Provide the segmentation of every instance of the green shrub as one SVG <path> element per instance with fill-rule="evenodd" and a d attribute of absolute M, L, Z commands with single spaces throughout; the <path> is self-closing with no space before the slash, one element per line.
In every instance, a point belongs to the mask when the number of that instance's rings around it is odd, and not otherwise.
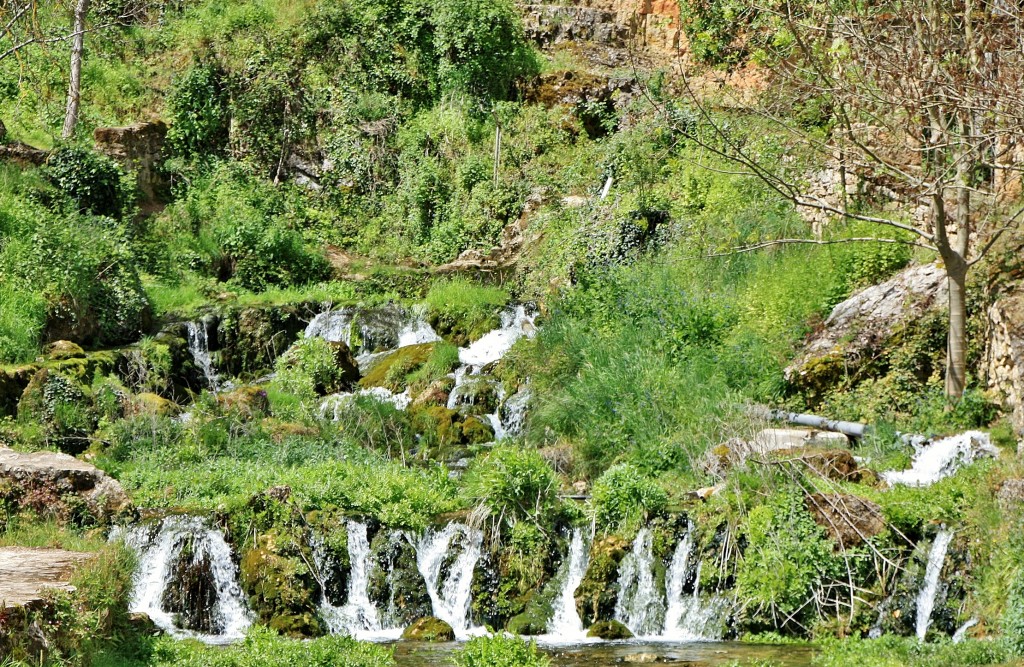
<path fill-rule="evenodd" d="M 56 188 L 73 202 L 78 212 L 120 219 L 133 201 L 133 190 L 119 165 L 111 159 L 92 150 L 74 147 L 62 147 L 50 154 L 45 170 L 46 176 Z"/>
<path fill-rule="evenodd" d="M 351 370 L 339 365 L 334 348 L 330 342 L 320 338 L 302 338 L 289 348 L 275 363 L 276 377 L 274 381 L 278 388 L 287 392 L 311 399 L 316 396 L 339 392 L 351 386 L 355 378 Z"/>
<path fill-rule="evenodd" d="M 1001 627 L 1005 640 L 1014 653 L 1019 656 L 1024 655 L 1024 577 L 1019 570 L 1010 588 L 1002 620 Z"/>
<path fill-rule="evenodd" d="M 668 498 L 666 493 L 657 482 L 639 471 L 636 467 L 629 464 L 618 464 L 610 468 L 595 481 L 592 490 L 592 501 L 596 516 L 596 522 L 606 531 L 613 531 L 620 527 L 635 527 L 641 522 L 651 518 L 664 510 L 667 506 Z"/>
<path fill-rule="evenodd" d="M 45 300 L 37 293 L 19 288 L 11 284 L 2 284 L 0 288 L 0 363 L 6 363 L 28 361 L 38 353 L 42 329 L 45 323 L 46 307 Z"/>
<path fill-rule="evenodd" d="M 192 66 L 174 85 L 166 100 L 171 117 L 171 123 L 167 136 L 167 142 L 173 153 L 187 158 L 216 156 L 223 150 L 227 142 L 229 129 L 228 94 L 224 81 L 225 73 L 213 64 L 198 64 Z"/>
<path fill-rule="evenodd" d="M 466 483 L 467 492 L 474 498 L 487 504 L 496 516 L 503 516 L 510 521 L 517 519 L 540 519 L 553 504 L 557 490 L 557 478 L 551 467 L 536 450 L 508 445 L 502 445 L 495 448 L 485 457 L 474 462 Z"/>
<path fill-rule="evenodd" d="M 454 662 L 459 667 L 550 667 L 552 661 L 540 652 L 533 641 L 528 642 L 522 638 L 501 634 L 486 636 L 474 637 L 455 653 Z"/>

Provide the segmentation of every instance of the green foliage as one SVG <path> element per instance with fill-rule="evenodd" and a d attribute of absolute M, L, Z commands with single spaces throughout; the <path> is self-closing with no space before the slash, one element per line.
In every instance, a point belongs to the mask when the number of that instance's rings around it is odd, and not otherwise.
<path fill-rule="evenodd" d="M 1001 627 L 1005 642 L 1015 655 L 1024 655 L 1024 578 L 1018 570 L 1011 586 L 1002 620 Z"/>
<path fill-rule="evenodd" d="M 214 64 L 194 64 L 175 83 L 167 98 L 167 106 L 171 116 L 171 123 L 167 136 L 168 145 L 175 154 L 188 158 L 217 156 L 227 144 L 229 128 L 228 93 L 224 80 L 225 73 Z"/>
<path fill-rule="evenodd" d="M 457 343 L 465 343 L 480 336 L 499 324 L 498 315 L 509 299 L 509 293 L 501 288 L 482 285 L 463 278 L 455 278 L 448 280 L 436 282 L 432 285 L 425 298 L 429 311 L 429 320 L 436 330 L 442 334 L 453 338 Z"/>
<path fill-rule="evenodd" d="M 1003 664 L 1012 657 L 1002 641 L 967 640 L 956 645 L 948 641 L 923 643 L 911 637 L 899 637 L 888 635 L 875 640 L 847 638 L 843 640 L 829 639 L 817 644 L 818 651 L 811 663 L 816 667 L 846 667 L 855 665 L 862 667 L 946 667 L 952 665 L 967 667 Z"/>
<path fill-rule="evenodd" d="M 455 664 L 459 667 L 550 667 L 551 661 L 538 650 L 535 643 L 521 638 L 502 634 L 471 638 L 454 656 Z"/>
<path fill-rule="evenodd" d="M 736 572 L 736 594 L 744 603 L 742 614 L 745 625 L 755 630 L 787 628 L 794 623 L 801 623 L 813 615 L 814 609 L 805 604 L 817 592 L 823 582 L 841 573 L 842 559 L 836 555 L 822 528 L 817 525 L 806 508 L 801 494 L 791 491 L 778 490 L 765 503 L 751 509 L 743 521 L 742 530 L 747 540 L 747 546 Z"/>
<path fill-rule="evenodd" d="M 557 486 L 557 480 L 554 471 L 536 450 L 510 445 L 498 445 L 487 456 L 475 461 L 466 481 L 467 492 L 475 499 L 488 505 L 495 516 L 503 516 L 511 522 L 517 519 L 540 520 L 554 503 Z"/>
<path fill-rule="evenodd" d="M 666 509 L 668 498 L 666 492 L 652 479 L 630 464 L 619 464 L 609 468 L 594 483 L 592 491 L 592 501 L 596 515 L 596 522 L 606 531 L 613 531 L 619 528 L 635 528 Z"/>
<path fill-rule="evenodd" d="M 0 363 L 27 361 L 37 353 L 42 330 L 45 322 L 46 307 L 45 300 L 38 294 L 8 283 L 0 286 Z"/>
<path fill-rule="evenodd" d="M 277 359 L 275 366 L 276 374 L 274 382 L 279 389 L 310 400 L 317 396 L 339 392 L 352 384 L 353 380 L 352 373 L 338 363 L 336 352 L 331 343 L 321 338 L 302 338 Z"/>
<path fill-rule="evenodd" d="M 45 171 L 47 177 L 55 187 L 71 201 L 78 212 L 120 219 L 133 202 L 134 192 L 120 167 L 111 159 L 89 149 L 68 146 L 54 150 L 48 159 Z"/>
<path fill-rule="evenodd" d="M 152 667 L 174 666 L 179 667 L 390 667 L 394 664 L 392 649 L 366 642 L 360 642 L 345 636 L 330 636 L 302 642 L 282 638 L 272 630 L 255 625 L 244 641 L 232 647 L 213 647 L 194 642 L 163 640 L 157 643 L 153 651 Z"/>

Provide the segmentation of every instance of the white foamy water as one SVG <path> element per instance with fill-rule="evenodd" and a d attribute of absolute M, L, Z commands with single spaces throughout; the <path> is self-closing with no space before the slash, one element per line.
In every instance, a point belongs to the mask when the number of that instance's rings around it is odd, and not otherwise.
<path fill-rule="evenodd" d="M 902 484 L 910 486 L 927 486 L 956 472 L 959 468 L 972 462 L 980 457 L 997 453 L 996 448 L 991 444 L 988 434 L 978 431 L 968 431 L 956 435 L 921 444 L 915 443 L 915 452 L 910 469 L 899 471 L 890 471 L 881 473 L 881 477 L 891 484 Z"/>
<path fill-rule="evenodd" d="M 547 629 L 547 638 L 565 642 L 586 640 L 586 632 L 576 606 L 575 593 L 584 578 L 589 562 L 589 546 L 581 529 L 577 528 L 573 530 L 568 554 L 560 569 L 560 575 L 563 580 L 562 586 L 553 604 L 553 614 Z"/>
<path fill-rule="evenodd" d="M 949 545 L 954 534 L 943 526 L 936 536 L 929 553 L 924 580 L 922 582 L 922 586 L 917 597 L 916 634 L 919 640 L 924 640 L 931 623 L 931 618 L 940 582 L 940 577 Z"/>
<path fill-rule="evenodd" d="M 417 568 L 423 577 L 430 597 L 434 616 L 447 622 L 454 630 L 457 638 L 462 639 L 479 633 L 481 628 L 471 628 L 469 618 L 473 572 L 480 557 L 483 539 L 482 532 L 462 524 L 450 523 L 441 531 L 428 530 L 416 543 Z M 451 562 L 445 577 L 442 569 L 447 560 Z M 452 550 L 458 551 L 453 561 L 450 557 Z"/>
<path fill-rule="evenodd" d="M 636 637 L 656 637 L 662 631 L 665 617 L 665 601 L 655 585 L 653 569 L 653 538 L 650 530 L 646 527 L 641 529 L 634 540 L 631 552 L 623 558 L 619 572 L 619 595 L 615 607 L 614 618 L 628 627 Z"/>
<path fill-rule="evenodd" d="M 401 628 L 386 628 L 378 610 L 369 598 L 368 589 L 373 565 L 371 561 L 367 527 L 364 523 L 349 520 L 346 524 L 347 534 L 347 545 L 350 565 L 347 600 L 344 605 L 335 605 L 329 600 L 325 589 L 321 601 L 320 610 L 330 632 L 336 634 L 346 634 L 362 640 L 374 640 L 395 639 L 401 634 Z M 330 566 L 320 549 L 314 544 L 314 560 L 322 576 Z"/>
<path fill-rule="evenodd" d="M 700 589 L 701 563 L 695 548 L 693 536 L 694 528 L 692 523 L 675 550 L 672 561 L 666 573 L 666 589 L 667 605 L 662 639 L 673 641 L 720 640 L 729 604 L 726 598 L 717 595 L 701 596 Z M 686 584 L 692 577 L 692 593 L 684 594 Z"/>
<path fill-rule="evenodd" d="M 332 394 L 322 399 L 319 410 L 320 417 L 324 419 L 339 420 L 343 410 L 349 407 L 357 396 L 370 396 L 382 402 L 390 403 L 400 410 L 405 410 L 412 401 L 409 388 L 400 393 L 395 393 L 383 387 L 373 387 L 350 392 Z"/>
<path fill-rule="evenodd" d="M 480 368 L 501 359 L 511 348 L 516 341 L 523 336 L 532 337 L 537 332 L 534 323 L 535 315 L 528 314 L 525 306 L 521 305 L 509 310 L 501 314 L 501 323 L 500 327 L 489 332 L 465 348 L 460 348 L 459 353 L 460 362 L 465 365 Z"/>
<path fill-rule="evenodd" d="M 253 619 L 238 581 L 238 569 L 234 562 L 232 552 L 220 530 L 211 527 L 205 519 L 192 516 L 174 516 L 165 518 L 155 532 L 150 526 L 137 526 L 111 535 L 111 539 L 123 538 L 126 545 L 134 549 L 138 555 L 138 566 L 133 580 L 134 588 L 129 608 L 131 612 L 146 613 L 159 628 L 174 637 L 197 639 L 208 644 L 227 644 L 243 638 Z M 190 547 L 193 564 L 209 559 L 216 596 L 210 615 L 219 633 L 208 634 L 178 627 L 176 615 L 163 609 L 163 599 L 170 581 L 173 567 L 183 555 L 186 546 Z"/>
<path fill-rule="evenodd" d="M 208 387 L 215 393 L 221 390 L 221 383 L 210 354 L 207 330 L 204 322 L 188 322 L 186 326 L 187 332 L 188 348 L 195 364 L 201 371 Z"/>

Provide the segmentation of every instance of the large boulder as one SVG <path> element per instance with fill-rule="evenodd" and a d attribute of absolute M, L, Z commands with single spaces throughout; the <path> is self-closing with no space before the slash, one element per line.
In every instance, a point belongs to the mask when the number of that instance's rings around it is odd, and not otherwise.
<path fill-rule="evenodd" d="M 0 493 L 6 501 L 19 508 L 30 509 L 41 515 L 54 517 L 60 520 L 81 522 L 106 521 L 131 510 L 131 502 L 119 483 L 94 466 L 65 454 L 50 452 L 21 453 L 7 448 L 0 448 Z"/>
<path fill-rule="evenodd" d="M 403 631 L 402 635 L 402 639 L 412 641 L 437 642 L 449 642 L 455 640 L 455 634 L 453 629 L 448 623 L 441 619 L 434 617 L 425 617 L 416 620 Z"/>
<path fill-rule="evenodd" d="M 821 329 L 808 342 L 803 352 L 785 371 L 785 377 L 792 386 L 806 395 L 813 402 L 818 399 L 833 385 L 841 380 L 856 379 L 861 368 L 866 366 L 900 329 L 921 319 L 928 312 L 945 304 L 947 292 L 945 271 L 936 263 L 910 267 L 884 282 L 861 291 L 835 306 Z"/>
<path fill-rule="evenodd" d="M 12 547 L 0 548 L 0 610 L 11 607 L 30 606 L 42 602 L 45 590 L 73 590 L 70 584 L 71 575 L 76 567 L 92 557 L 92 554 L 55 549 Z"/>
<path fill-rule="evenodd" d="M 590 626 L 587 633 L 587 637 L 598 638 L 605 640 L 619 640 L 632 638 L 633 634 L 628 627 L 618 621 L 611 620 L 597 622 Z"/>

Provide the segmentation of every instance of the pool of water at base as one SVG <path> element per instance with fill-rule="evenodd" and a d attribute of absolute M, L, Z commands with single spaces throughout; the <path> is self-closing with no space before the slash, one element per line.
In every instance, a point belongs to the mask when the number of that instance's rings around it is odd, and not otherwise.
<path fill-rule="evenodd" d="M 550 656 L 554 667 L 607 667 L 646 663 L 679 665 L 689 667 L 722 667 L 737 663 L 742 666 L 762 661 L 780 667 L 809 667 L 814 653 L 813 648 L 808 646 L 749 644 L 734 642 L 689 642 L 685 643 L 649 642 L 642 640 L 558 645 L 539 645 L 540 649 Z M 434 644 L 411 642 L 396 642 L 394 656 L 398 667 L 451 667 L 452 653 L 460 647 L 458 642 Z"/>

